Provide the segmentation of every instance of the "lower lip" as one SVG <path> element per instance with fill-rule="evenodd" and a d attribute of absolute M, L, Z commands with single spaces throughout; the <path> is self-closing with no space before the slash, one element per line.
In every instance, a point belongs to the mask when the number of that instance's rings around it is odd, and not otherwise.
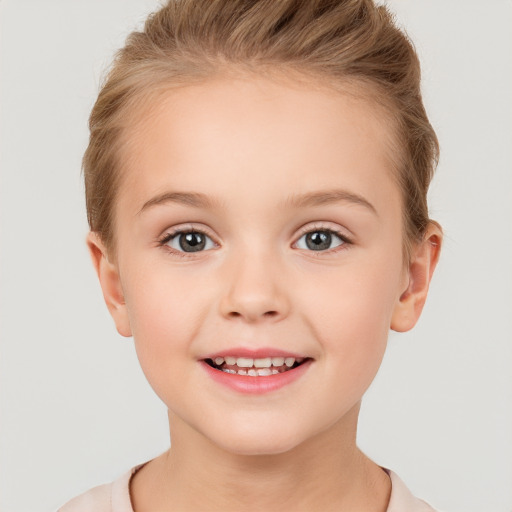
<path fill-rule="evenodd" d="M 278 374 L 266 376 L 257 376 L 257 377 L 232 374 L 216 369 L 212 367 L 204 361 L 201 361 L 201 365 L 213 380 L 234 390 L 241 393 L 252 394 L 260 394 L 269 393 L 277 390 L 297 380 L 307 371 L 313 360 L 308 360 L 295 368 Z"/>

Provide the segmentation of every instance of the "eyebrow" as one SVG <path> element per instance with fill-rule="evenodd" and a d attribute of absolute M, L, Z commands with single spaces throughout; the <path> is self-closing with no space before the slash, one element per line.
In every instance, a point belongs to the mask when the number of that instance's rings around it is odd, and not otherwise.
<path fill-rule="evenodd" d="M 172 202 L 198 208 L 211 209 L 218 208 L 220 204 L 219 202 L 204 194 L 192 192 L 165 192 L 154 197 L 145 202 L 141 209 L 139 211 L 137 215 L 154 206 Z"/>
<path fill-rule="evenodd" d="M 361 195 L 342 189 L 335 189 L 308 193 L 299 195 L 290 195 L 285 202 L 286 206 L 294 208 L 312 207 L 332 204 L 338 202 L 347 202 L 363 206 L 376 215 L 378 214 L 374 206 L 366 199 Z M 154 197 L 145 202 L 137 215 L 154 206 L 159 205 L 166 204 L 171 202 L 199 208 L 210 209 L 215 209 L 220 207 L 220 202 L 211 197 L 201 193 L 191 192 L 165 192 Z"/>
<path fill-rule="evenodd" d="M 319 206 L 341 202 L 347 202 L 363 206 L 374 214 L 378 216 L 376 208 L 366 199 L 361 195 L 342 189 L 337 189 L 333 190 L 328 190 L 289 196 L 285 205 L 298 208 L 303 207 Z"/>

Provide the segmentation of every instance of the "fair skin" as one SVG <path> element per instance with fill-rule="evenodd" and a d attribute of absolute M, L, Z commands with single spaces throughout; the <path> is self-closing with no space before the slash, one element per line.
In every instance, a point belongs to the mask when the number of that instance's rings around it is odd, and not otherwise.
<path fill-rule="evenodd" d="M 133 336 L 140 363 L 149 383 L 168 408 L 172 448 L 143 467 L 131 481 L 131 495 L 135 512 L 183 510 L 385 511 L 391 494 L 388 475 L 356 447 L 357 420 L 362 396 L 378 371 L 386 346 L 389 329 L 405 331 L 413 327 L 419 317 L 438 256 L 442 233 L 433 225 L 428 228 L 424 242 L 414 246 L 411 262 L 404 265 L 400 192 L 392 176 L 390 126 L 369 101 L 320 88 L 254 78 L 215 80 L 170 91 L 127 130 L 126 163 L 115 209 L 115 257 L 110 257 L 100 240 L 93 232 L 87 240 L 108 307 L 122 336 Z M 207 355 L 234 350 L 286 351 L 308 359 L 299 376 L 280 388 L 248 394 L 216 381 L 205 368 Z M 196 246 L 185 243 L 188 232 Z"/>

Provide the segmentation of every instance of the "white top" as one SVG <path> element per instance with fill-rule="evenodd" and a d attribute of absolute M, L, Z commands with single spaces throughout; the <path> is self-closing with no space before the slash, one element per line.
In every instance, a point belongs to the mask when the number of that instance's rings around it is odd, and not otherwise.
<path fill-rule="evenodd" d="M 56 512 L 134 512 L 132 506 L 129 491 L 129 486 L 131 478 L 145 463 L 136 466 L 113 482 L 95 487 L 84 493 L 74 498 L 63 506 Z M 382 468 L 389 474 L 392 486 L 390 499 L 387 512 L 435 512 L 437 511 L 425 502 L 413 496 L 400 478 L 390 470 Z"/>

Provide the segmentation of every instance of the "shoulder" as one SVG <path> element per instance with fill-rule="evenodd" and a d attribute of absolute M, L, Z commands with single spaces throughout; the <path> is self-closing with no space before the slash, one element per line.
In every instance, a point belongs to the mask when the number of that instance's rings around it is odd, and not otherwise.
<path fill-rule="evenodd" d="M 384 469 L 390 476 L 392 488 L 389 504 L 386 512 L 441 512 L 434 509 L 434 508 L 424 501 L 415 497 L 400 478 L 392 470 Z"/>
<path fill-rule="evenodd" d="M 95 487 L 71 500 L 58 510 L 58 512 L 89 512 L 93 510 L 96 512 L 111 512 L 112 508 L 112 483 Z"/>
<path fill-rule="evenodd" d="M 57 512 L 134 512 L 131 503 L 129 487 L 131 478 L 140 468 L 147 463 L 137 465 L 113 482 L 97 486 L 82 494 L 74 498 L 61 507 Z"/>

